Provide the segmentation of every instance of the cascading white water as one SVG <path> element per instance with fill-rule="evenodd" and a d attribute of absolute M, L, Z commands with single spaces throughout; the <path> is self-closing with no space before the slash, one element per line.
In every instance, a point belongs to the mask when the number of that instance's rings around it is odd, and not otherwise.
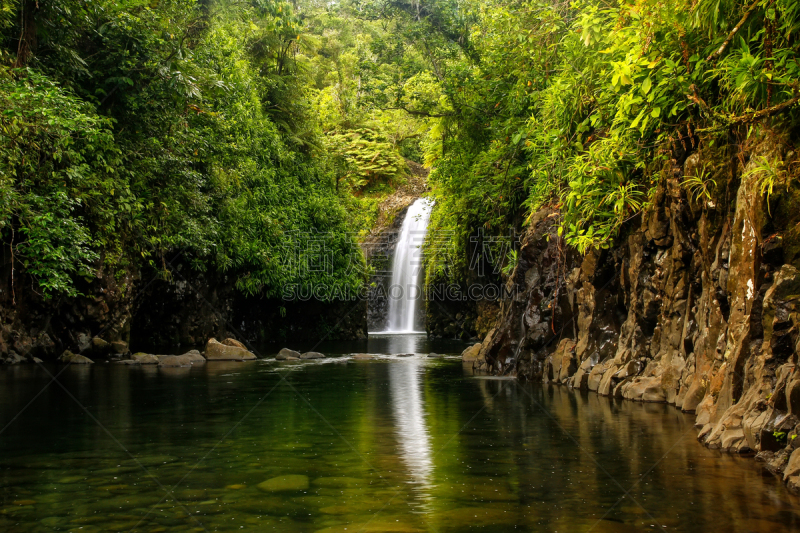
<path fill-rule="evenodd" d="M 406 333 L 415 332 L 415 322 L 419 302 L 423 300 L 422 295 L 423 290 L 420 277 L 422 269 L 422 245 L 426 235 L 433 203 L 432 199 L 420 198 L 410 206 L 404 219 L 395 249 L 392 267 L 391 284 L 389 290 L 388 323 L 387 332 L 396 333 Z"/>

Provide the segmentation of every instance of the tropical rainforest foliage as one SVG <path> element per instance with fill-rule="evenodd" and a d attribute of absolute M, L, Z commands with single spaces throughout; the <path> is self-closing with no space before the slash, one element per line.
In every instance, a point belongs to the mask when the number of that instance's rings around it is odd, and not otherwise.
<path fill-rule="evenodd" d="M 479 229 L 498 235 L 518 226 L 544 202 L 560 203 L 565 241 L 581 251 L 610 245 L 624 223 L 647 206 L 679 143 L 734 144 L 764 118 L 792 123 L 798 118 L 800 4 L 795 0 L 640 0 L 636 1 L 446 0 L 239 1 L 227 0 L 2 0 L 0 7 L 0 226 L 2 239 L 44 294 L 77 293 L 75 281 L 106 265 L 120 270 L 149 263 L 161 268 L 180 254 L 198 268 L 231 272 L 244 292 L 275 295 L 282 284 L 324 280 L 356 286 L 362 283 L 364 266 L 353 237 L 370 229 L 380 199 L 405 180 L 407 158 L 431 167 L 429 182 L 437 202 L 432 221 L 439 243 L 428 251 L 428 277 L 452 275 L 443 268 L 454 258 L 465 263 L 468 235 Z M 701 175 L 686 186 L 709 195 L 715 184 Z M 317 261 L 324 249 L 324 268 L 296 268 Z"/>

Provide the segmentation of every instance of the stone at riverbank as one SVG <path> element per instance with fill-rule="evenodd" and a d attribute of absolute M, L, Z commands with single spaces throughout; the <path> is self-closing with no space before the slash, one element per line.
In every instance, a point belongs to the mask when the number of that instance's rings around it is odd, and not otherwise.
<path fill-rule="evenodd" d="M 326 356 L 318 352 L 306 352 L 306 353 L 301 354 L 300 359 L 304 360 L 308 360 L 321 359 L 326 357 Z"/>
<path fill-rule="evenodd" d="M 111 347 L 110 343 L 99 337 L 95 337 L 91 339 L 91 346 L 89 349 L 93 356 L 107 356 L 111 351 Z"/>
<path fill-rule="evenodd" d="M 301 355 L 300 353 L 293 350 L 287 348 L 283 348 L 276 356 L 276 360 L 285 360 L 300 359 Z"/>
<path fill-rule="evenodd" d="M 243 343 L 235 339 L 231 338 L 227 338 L 221 343 L 227 346 L 229 346 L 238 347 L 246 350 L 247 348 Z"/>
<path fill-rule="evenodd" d="M 114 355 L 118 356 L 122 356 L 128 353 L 129 351 L 128 347 L 128 343 L 121 341 L 115 341 L 110 343 L 111 345 L 111 350 Z"/>
<path fill-rule="evenodd" d="M 237 346 L 232 346 L 221 343 L 214 338 L 210 338 L 206 346 L 205 356 L 208 361 L 234 361 L 255 360 L 257 356 L 245 349 Z"/>
<path fill-rule="evenodd" d="M 183 355 L 194 363 L 205 363 L 206 359 L 197 349 L 193 349 Z"/>
<path fill-rule="evenodd" d="M 26 359 L 18 354 L 12 350 L 7 354 L 4 355 L 0 354 L 0 364 L 4 364 L 9 365 L 23 363 Z"/>
<path fill-rule="evenodd" d="M 159 366 L 170 367 L 176 367 L 189 366 L 200 363 L 205 363 L 206 359 L 196 350 L 192 350 L 182 355 L 164 355 L 156 356 L 159 361 Z"/>
<path fill-rule="evenodd" d="M 463 351 L 461 356 L 462 358 L 462 362 L 473 362 L 478 359 L 479 354 L 481 349 L 481 343 L 477 343 Z"/>
<path fill-rule="evenodd" d="M 92 364 L 95 362 L 90 359 L 82 355 L 76 354 L 66 349 L 57 360 L 62 363 L 73 364 Z"/>
<path fill-rule="evenodd" d="M 148 354 L 139 352 L 132 355 L 131 360 L 138 364 L 158 364 L 159 360 L 157 356 L 152 354 Z"/>
<path fill-rule="evenodd" d="M 166 356 L 159 357 L 159 367 L 187 367 L 192 366 L 192 360 L 190 356 L 184 355 L 170 355 Z"/>

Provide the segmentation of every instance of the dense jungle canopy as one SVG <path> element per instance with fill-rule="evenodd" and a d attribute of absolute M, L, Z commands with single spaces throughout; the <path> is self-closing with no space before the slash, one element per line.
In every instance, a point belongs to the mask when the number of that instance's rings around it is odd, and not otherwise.
<path fill-rule="evenodd" d="M 610 245 L 624 223 L 645 208 L 682 145 L 724 146 L 732 156 L 765 118 L 795 129 L 798 120 L 800 3 L 795 0 L 578 0 L 571 2 L 532 0 L 295 0 L 1 0 L 0 5 L 0 227 L 2 244 L 44 297 L 79 294 L 82 281 L 102 267 L 120 272 L 145 267 L 164 270 L 178 255 L 197 269 L 230 273 L 243 293 L 275 296 L 286 283 L 336 282 L 355 287 L 364 282 L 365 263 L 356 243 L 375 223 L 379 201 L 407 179 L 409 160 L 430 167 L 429 185 L 437 203 L 431 224 L 441 242 L 428 253 L 428 278 L 459 276 L 465 265 L 467 236 L 479 229 L 499 235 L 524 226 L 527 218 L 546 202 L 560 203 L 562 237 L 580 251 Z M 788 184 L 783 162 L 764 160 L 760 168 L 763 194 Z M 682 182 L 693 197 L 710 199 L 718 183 L 702 169 Z M 330 263 L 319 269 L 297 268 L 323 246 Z M 444 269 L 453 257 L 461 269 Z"/>

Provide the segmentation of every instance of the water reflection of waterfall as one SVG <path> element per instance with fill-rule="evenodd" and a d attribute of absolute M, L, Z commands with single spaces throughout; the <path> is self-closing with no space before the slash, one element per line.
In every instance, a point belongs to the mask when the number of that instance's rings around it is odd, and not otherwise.
<path fill-rule="evenodd" d="M 394 415 L 396 422 L 396 432 L 400 447 L 401 457 L 407 468 L 415 491 L 423 500 L 430 500 L 431 478 L 433 466 L 430 436 L 426 424 L 421 385 L 421 376 L 425 368 L 413 361 L 395 362 L 389 365 L 389 375 Z"/>
<path fill-rule="evenodd" d="M 422 270 L 422 254 L 421 247 L 425 238 L 433 204 L 433 200 L 420 198 L 410 206 L 404 219 L 395 249 L 392 265 L 392 274 L 389 292 L 388 321 L 387 332 L 403 333 L 419 331 L 421 327 L 417 316 L 422 294 L 421 274 Z"/>

